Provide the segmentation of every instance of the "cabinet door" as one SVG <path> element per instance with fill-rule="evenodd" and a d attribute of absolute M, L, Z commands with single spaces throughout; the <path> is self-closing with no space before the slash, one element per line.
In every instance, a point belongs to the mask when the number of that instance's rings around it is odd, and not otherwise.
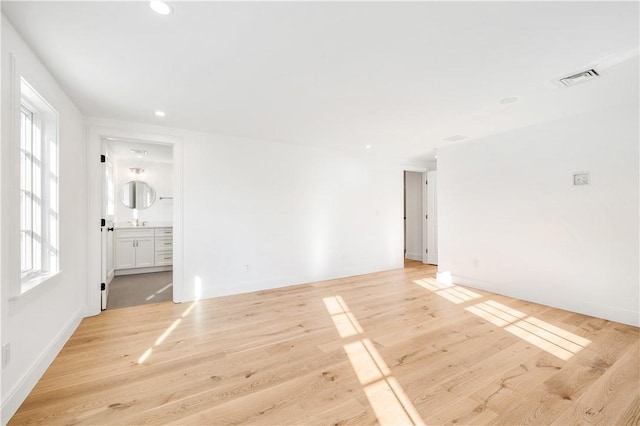
<path fill-rule="evenodd" d="M 135 267 L 135 255 L 134 238 L 115 238 L 115 269 L 127 269 Z"/>
<path fill-rule="evenodd" d="M 137 238 L 136 256 L 135 267 L 149 267 L 154 266 L 155 262 L 154 238 Z"/>

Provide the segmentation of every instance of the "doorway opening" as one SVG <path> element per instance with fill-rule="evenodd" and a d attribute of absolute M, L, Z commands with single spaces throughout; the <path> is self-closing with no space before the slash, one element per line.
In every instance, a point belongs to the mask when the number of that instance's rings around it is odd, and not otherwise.
<path fill-rule="evenodd" d="M 102 267 L 101 310 L 112 309 L 173 300 L 173 166 L 173 146 L 169 144 L 113 138 L 102 138 L 102 150 L 104 157 L 103 194 Z"/>
<path fill-rule="evenodd" d="M 415 171 L 405 170 L 403 178 L 404 184 L 404 261 L 405 267 L 415 266 L 422 263 L 437 265 L 438 248 L 437 207 L 437 171 Z"/>
<path fill-rule="evenodd" d="M 423 237 L 424 232 L 423 207 L 423 172 L 404 171 L 404 251 L 405 267 L 416 262 L 423 263 L 423 254 L 425 251 Z"/>

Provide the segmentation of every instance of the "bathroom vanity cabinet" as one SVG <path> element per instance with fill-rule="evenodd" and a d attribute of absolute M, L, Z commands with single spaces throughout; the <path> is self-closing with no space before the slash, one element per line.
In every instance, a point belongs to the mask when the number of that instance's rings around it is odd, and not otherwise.
<path fill-rule="evenodd" d="M 173 254 L 172 247 L 173 243 L 172 232 L 172 228 L 154 228 L 155 248 L 155 266 L 163 266 L 172 265 Z"/>
<path fill-rule="evenodd" d="M 172 264 L 172 227 L 140 227 L 130 228 L 116 228 L 115 233 L 115 275 L 122 275 L 171 270 Z"/>

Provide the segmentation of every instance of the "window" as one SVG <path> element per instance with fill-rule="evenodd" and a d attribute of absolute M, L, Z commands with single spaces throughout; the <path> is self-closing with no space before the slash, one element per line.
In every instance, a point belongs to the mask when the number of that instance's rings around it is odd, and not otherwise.
<path fill-rule="evenodd" d="M 58 224 L 59 220 L 58 205 L 58 152 L 57 129 L 57 112 L 22 78 L 21 83 L 20 138 L 20 255 L 22 293 L 58 272 Z"/>

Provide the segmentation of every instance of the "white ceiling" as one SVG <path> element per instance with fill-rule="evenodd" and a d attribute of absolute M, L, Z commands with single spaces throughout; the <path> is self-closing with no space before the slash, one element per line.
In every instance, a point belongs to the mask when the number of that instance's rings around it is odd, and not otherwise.
<path fill-rule="evenodd" d="M 2 2 L 2 10 L 86 115 L 234 135 L 355 150 L 369 143 L 378 153 L 414 160 L 428 159 L 447 137 L 458 135 L 475 138 L 618 103 L 637 101 L 638 81 L 638 2 L 231 2 L 172 2 L 175 13 L 166 17 L 153 13 L 146 2 Z M 550 81 L 594 65 L 606 73 L 602 79 L 561 90 Z M 503 106 L 499 100 L 515 95 L 520 101 Z M 152 113 L 160 108 L 168 114 L 161 120 Z"/>
<path fill-rule="evenodd" d="M 145 162 L 173 163 L 173 150 L 171 145 L 167 145 L 154 143 L 147 143 L 135 141 L 110 139 L 105 141 L 109 149 L 114 158 L 132 161 Z M 145 152 L 141 153 L 132 152 L 133 150 Z"/>

